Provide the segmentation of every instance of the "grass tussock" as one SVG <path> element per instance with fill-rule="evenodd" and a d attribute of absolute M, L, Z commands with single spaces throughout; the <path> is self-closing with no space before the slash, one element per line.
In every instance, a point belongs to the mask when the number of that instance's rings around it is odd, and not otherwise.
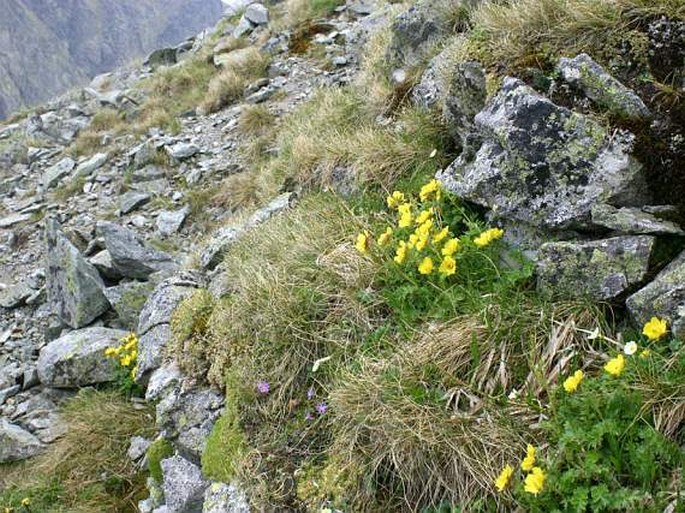
<path fill-rule="evenodd" d="M 664 0 L 656 2 L 645 0 L 615 0 L 608 2 L 596 0 L 516 0 L 507 4 L 495 2 L 484 2 L 471 11 L 469 24 L 471 28 L 460 58 L 476 57 L 489 66 L 498 67 L 500 71 L 509 72 L 528 66 L 545 65 L 562 55 L 571 56 L 581 52 L 587 52 L 599 59 L 607 62 L 618 53 L 618 43 L 633 39 L 634 30 L 646 21 L 662 15 L 675 19 L 685 19 L 685 8 L 680 0 Z M 643 59 L 646 55 L 635 55 Z"/>
<path fill-rule="evenodd" d="M 269 111 L 268 107 L 262 104 L 255 105 L 246 105 L 241 111 L 239 119 L 239 128 L 243 134 L 250 136 L 258 136 L 264 134 L 265 131 L 273 126 L 276 119 L 274 115 Z"/>
<path fill-rule="evenodd" d="M 443 135 L 441 127 L 417 110 L 407 109 L 400 113 L 395 124 L 379 125 L 372 113 L 368 111 L 361 91 L 351 88 L 321 91 L 311 100 L 283 122 L 277 136 L 278 157 L 269 163 L 267 171 L 295 182 L 305 188 L 336 188 L 347 180 L 357 185 L 378 185 L 389 188 L 400 177 L 413 173 L 427 172 L 440 166 L 442 155 L 431 156 L 434 150 L 443 148 Z"/>
<path fill-rule="evenodd" d="M 146 495 L 144 475 L 126 455 L 132 435 L 150 436 L 154 429 L 152 411 L 134 409 L 130 403 L 115 392 L 102 392 L 86 389 L 66 403 L 63 413 L 69 431 L 49 448 L 48 452 L 26 463 L 14 465 L 0 472 L 0 505 L 18 507 L 23 498 L 29 497 L 32 510 L 50 513 L 85 513 L 95 511 L 109 511 L 132 512 L 137 510 L 137 501 Z"/>
<path fill-rule="evenodd" d="M 251 82 L 264 76 L 270 60 L 254 46 L 229 53 L 220 72 L 212 78 L 200 105 L 200 111 L 207 113 L 214 112 L 235 101 L 242 97 L 245 87 Z"/>
<path fill-rule="evenodd" d="M 317 19 L 324 18 L 333 13 L 336 7 L 344 4 L 343 0 L 286 0 L 281 10 L 281 14 L 276 17 L 274 26 L 274 30 L 278 31 L 288 29 L 298 28 Z"/>

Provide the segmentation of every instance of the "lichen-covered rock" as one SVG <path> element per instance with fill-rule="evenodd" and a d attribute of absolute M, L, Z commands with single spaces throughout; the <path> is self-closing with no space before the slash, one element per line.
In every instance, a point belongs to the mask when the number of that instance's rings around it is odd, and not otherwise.
<path fill-rule="evenodd" d="M 206 489 L 202 513 L 250 513 L 250 508 L 244 491 L 232 484 L 228 485 L 223 483 L 213 483 Z"/>
<path fill-rule="evenodd" d="M 6 418 L 0 417 L 0 464 L 27 459 L 41 453 L 45 447 L 40 440 L 27 431 L 16 425 L 9 422 Z"/>
<path fill-rule="evenodd" d="M 439 106 L 445 96 L 447 88 L 444 77 L 447 73 L 446 67 L 449 61 L 449 55 L 450 49 L 447 48 L 431 59 L 423 73 L 419 82 L 412 90 L 411 95 L 412 102 L 416 105 L 424 109 L 431 109 Z"/>
<path fill-rule="evenodd" d="M 572 59 L 561 58 L 558 64 L 558 68 L 564 80 L 571 85 L 583 91 L 585 96 L 600 106 L 619 116 L 630 119 L 644 119 L 649 118 L 651 114 L 648 108 L 636 93 L 622 84 L 608 73 L 588 55 L 583 53 Z"/>
<path fill-rule="evenodd" d="M 110 305 L 104 293 L 104 284 L 94 266 L 88 262 L 62 232 L 54 219 L 48 219 L 46 227 L 47 264 L 47 284 L 48 298 L 53 312 L 59 316 L 61 320 L 71 327 L 76 329 L 86 326 L 109 309 Z"/>
<path fill-rule="evenodd" d="M 443 108 L 443 116 L 450 133 L 457 143 L 468 152 L 478 139 L 474 129 L 475 116 L 484 108 L 487 94 L 486 87 L 485 71 L 479 62 L 470 61 L 459 63 L 449 70 Z"/>
<path fill-rule="evenodd" d="M 204 500 L 204 493 L 209 483 L 205 481 L 198 466 L 179 456 L 174 456 L 161 461 L 163 476 L 163 487 L 166 506 L 169 513 L 201 513 Z"/>
<path fill-rule="evenodd" d="M 183 271 L 174 276 L 163 281 L 156 287 L 143 306 L 138 321 L 138 327 L 137 332 L 139 336 L 137 382 L 144 383 L 149 377 L 149 373 L 161 365 L 164 349 L 171 336 L 171 330 L 169 325 L 172 315 L 181 302 L 204 285 L 204 278 L 200 273 L 189 271 Z"/>
<path fill-rule="evenodd" d="M 609 133 L 604 127 L 590 118 L 556 105 L 517 79 L 506 78 L 502 89 L 474 119 L 483 142 L 474 156 L 464 154 L 438 176 L 447 188 L 460 197 L 489 208 L 491 219 L 504 219 L 549 231 L 591 227 L 590 212 L 593 205 L 607 203 L 617 206 L 632 206 L 645 204 L 649 198 L 642 167 L 631 154 L 633 138 L 630 134 Z"/>
<path fill-rule="evenodd" d="M 449 33 L 451 27 L 445 18 L 445 11 L 439 7 L 440 2 L 421 0 L 406 11 L 397 16 L 391 26 L 391 39 L 387 51 L 386 56 L 392 68 L 411 68 L 421 63 L 427 56 L 435 44 Z"/>
<path fill-rule="evenodd" d="M 111 358 L 105 356 L 105 350 L 119 345 L 121 339 L 128 333 L 125 331 L 99 327 L 94 327 L 73 331 L 47 344 L 40 352 L 37 364 L 37 368 L 40 381 L 44 385 L 57 388 L 72 388 L 113 381 L 116 377 L 118 369 L 118 362 Z"/>
<path fill-rule="evenodd" d="M 221 394 L 211 389 L 192 389 L 186 390 L 180 387 L 169 389 L 157 405 L 156 412 L 157 427 L 166 439 L 175 440 L 177 448 L 182 452 L 184 456 L 198 462 L 204 450 L 207 438 L 220 414 L 224 403 L 224 399 Z"/>
<path fill-rule="evenodd" d="M 638 208 L 625 207 L 621 208 L 617 208 L 610 205 L 602 204 L 593 206 L 591 212 L 592 222 L 598 226 L 606 228 L 625 234 L 679 235 L 685 235 L 685 233 L 676 223 L 669 221 L 660 219 L 653 215 Z"/>
<path fill-rule="evenodd" d="M 136 234 L 128 229 L 108 221 L 97 221 L 97 231 L 100 236 L 104 237 L 106 249 L 108 250 L 115 268 L 122 276 L 137 279 L 145 279 L 151 274 L 158 271 L 172 271 L 179 268 L 170 255 L 146 246 L 142 239 Z"/>
<path fill-rule="evenodd" d="M 647 275 L 650 256 L 655 242 L 655 237 L 644 236 L 625 236 L 593 241 L 567 241 L 546 243 L 540 247 L 536 269 L 538 291 L 557 299 L 588 298 L 595 300 L 614 300 L 633 287 L 640 284 Z"/>
<path fill-rule="evenodd" d="M 105 294 L 114 311 L 117 313 L 120 327 L 133 331 L 137 330 L 139 315 L 147 299 L 152 293 L 154 289 L 154 284 L 149 282 L 141 282 L 133 281 L 124 283 L 111 287 L 105 288 Z"/>
<path fill-rule="evenodd" d="M 685 335 L 685 251 L 680 256 L 659 273 L 653 281 L 627 299 L 626 305 L 632 317 L 638 325 L 644 325 L 653 315 L 667 320 L 673 333 L 679 336 Z"/>
<path fill-rule="evenodd" d="M 69 175 L 76 165 L 75 161 L 69 157 L 65 157 L 45 171 L 42 180 L 42 184 L 45 189 L 50 189 L 55 186 L 65 177 Z"/>

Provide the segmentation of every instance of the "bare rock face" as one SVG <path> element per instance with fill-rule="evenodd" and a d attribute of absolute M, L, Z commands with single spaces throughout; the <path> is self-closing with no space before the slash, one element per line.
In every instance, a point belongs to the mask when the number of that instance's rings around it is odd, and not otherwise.
<path fill-rule="evenodd" d="M 35 436 L 16 425 L 9 422 L 0 416 L 0 464 L 15 461 L 23 460 L 29 458 L 38 454 L 44 450 L 44 445 Z"/>

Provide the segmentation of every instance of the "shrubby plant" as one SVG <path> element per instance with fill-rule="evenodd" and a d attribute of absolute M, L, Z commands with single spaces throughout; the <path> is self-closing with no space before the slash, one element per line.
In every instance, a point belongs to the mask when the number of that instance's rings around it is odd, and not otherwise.
<path fill-rule="evenodd" d="M 130 333 L 120 340 L 120 345 L 113 348 L 109 348 L 105 351 L 105 355 L 110 358 L 116 359 L 118 363 L 118 370 L 116 384 L 121 391 L 127 395 L 138 395 L 141 391 L 140 387 L 135 383 L 135 377 L 137 370 L 138 347 L 139 339 L 135 333 Z"/>

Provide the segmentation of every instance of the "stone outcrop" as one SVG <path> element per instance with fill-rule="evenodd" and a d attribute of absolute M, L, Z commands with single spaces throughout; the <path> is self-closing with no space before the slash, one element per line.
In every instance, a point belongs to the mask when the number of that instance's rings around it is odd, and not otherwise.
<path fill-rule="evenodd" d="M 49 219 L 46 224 L 47 266 L 47 281 L 48 299 L 54 311 L 65 324 L 76 329 L 86 326 L 109 309 L 110 305 L 104 293 L 104 284 L 94 266 L 88 262 L 62 232 L 55 220 Z"/>
<path fill-rule="evenodd" d="M 95 327 L 73 331 L 49 343 L 41 350 L 37 365 L 38 375 L 41 383 L 47 386 L 61 388 L 72 388 L 113 381 L 116 377 L 118 369 L 118 362 L 106 356 L 105 351 L 109 348 L 117 347 L 122 339 L 127 333 L 126 331 Z"/>

